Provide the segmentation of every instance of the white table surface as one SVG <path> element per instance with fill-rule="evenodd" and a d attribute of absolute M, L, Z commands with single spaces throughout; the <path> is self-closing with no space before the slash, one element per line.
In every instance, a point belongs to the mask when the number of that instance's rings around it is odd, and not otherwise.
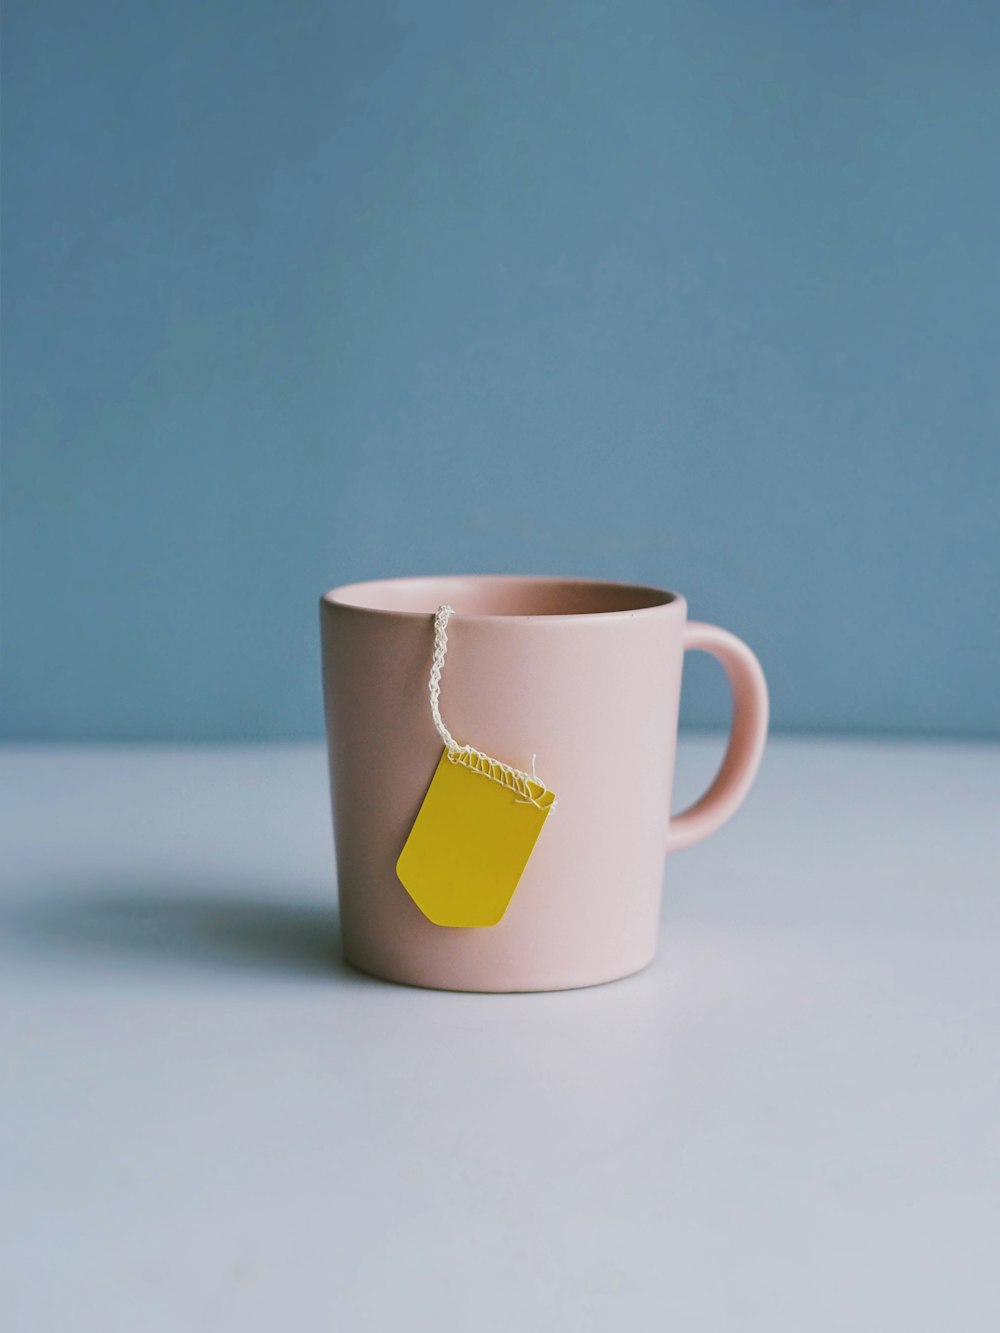
<path fill-rule="evenodd" d="M 646 1330 L 709 1333 L 994 1333 L 1000 1326 L 1000 753 L 996 747 L 776 739 L 748 804 L 724 831 L 668 864 L 660 958 L 646 973 L 612 986 L 550 995 L 482 996 L 418 991 L 369 980 L 338 962 L 325 767 L 320 747 L 0 750 L 4 824 L 0 1031 L 3 1135 L 0 1324 L 12 1333 L 255 1333 L 259 1330 L 528 1333 Z M 713 766 L 718 740 L 683 741 L 679 797 L 689 796 Z"/>

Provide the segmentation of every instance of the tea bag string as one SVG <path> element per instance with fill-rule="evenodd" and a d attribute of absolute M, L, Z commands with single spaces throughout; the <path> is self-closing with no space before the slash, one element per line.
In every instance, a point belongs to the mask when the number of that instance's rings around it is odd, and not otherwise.
<path fill-rule="evenodd" d="M 442 718 L 440 708 L 441 679 L 447 648 L 447 624 L 455 609 L 448 604 L 443 604 L 437 610 L 434 620 L 434 650 L 429 680 L 429 690 L 431 711 L 435 727 L 449 752 L 458 748 L 457 744 Z"/>
<path fill-rule="evenodd" d="M 441 680 L 448 644 L 447 625 L 455 610 L 448 604 L 442 604 L 434 615 L 434 648 L 429 679 L 429 692 L 431 712 L 435 727 L 445 746 L 449 761 L 463 766 L 507 788 L 516 794 L 519 803 L 528 803 L 545 810 L 552 809 L 556 803 L 553 795 L 535 772 L 535 755 L 532 756 L 532 770 L 530 774 L 506 764 L 468 745 L 459 745 L 444 722 L 440 709 Z"/>

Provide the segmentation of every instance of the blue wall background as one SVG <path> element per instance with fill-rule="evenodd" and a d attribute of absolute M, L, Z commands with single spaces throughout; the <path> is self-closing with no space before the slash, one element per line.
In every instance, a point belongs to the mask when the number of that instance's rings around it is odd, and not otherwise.
<path fill-rule="evenodd" d="M 776 723 L 783 728 L 972 735 L 998 733 L 998 168 L 1000 18 L 995 3 L 780 3 L 776 0 L 351 4 L 241 0 L 13 0 L 6 7 L 2 731 L 7 737 L 209 738 L 319 735 L 316 595 L 338 581 L 408 572 L 479 570 L 581 573 L 664 583 L 687 592 L 694 615 L 729 625 L 757 647 L 771 678 Z M 726 695 L 710 664 L 691 663 L 684 715 L 695 724 L 724 719 Z"/>

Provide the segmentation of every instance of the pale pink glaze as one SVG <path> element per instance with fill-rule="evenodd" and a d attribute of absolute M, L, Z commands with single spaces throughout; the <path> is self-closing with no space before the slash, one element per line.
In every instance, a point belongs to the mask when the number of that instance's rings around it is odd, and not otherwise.
<path fill-rule="evenodd" d="M 343 939 L 346 958 L 360 969 L 391 980 L 435 988 L 486 991 L 551 990 L 591 985 L 627 976 L 648 964 L 656 952 L 664 857 L 716 830 L 742 803 L 759 765 L 767 733 L 768 701 L 765 679 L 754 653 L 736 637 L 714 626 L 687 622 L 684 597 L 656 589 L 584 580 L 495 576 L 457 576 L 380 581 L 336 588 L 321 599 L 324 684 Z M 435 609 L 445 601 L 454 607 L 441 699 L 442 712 L 455 738 L 523 769 L 537 753 L 537 771 L 558 798 L 502 922 L 484 929 L 439 927 L 427 920 L 396 878 L 395 864 L 440 757 L 441 743 L 431 720 L 427 689 Z M 723 662 L 734 693 L 733 727 L 725 760 L 709 791 L 687 812 L 669 818 L 684 649 L 706 650 Z"/>

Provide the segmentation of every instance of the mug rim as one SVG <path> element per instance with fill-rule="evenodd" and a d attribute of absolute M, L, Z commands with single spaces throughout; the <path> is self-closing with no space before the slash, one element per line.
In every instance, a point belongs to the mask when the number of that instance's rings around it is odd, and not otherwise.
<path fill-rule="evenodd" d="M 371 615 L 423 619 L 434 611 L 408 610 L 376 605 L 361 599 L 380 590 L 388 591 L 423 584 L 438 585 L 507 583 L 525 586 L 549 584 L 556 588 L 585 588 L 636 596 L 636 605 L 607 610 L 503 614 L 455 612 L 456 618 L 465 621 L 580 621 L 611 620 L 659 613 L 675 608 L 683 609 L 686 605 L 683 595 L 651 584 L 570 575 L 476 574 L 453 573 L 394 577 L 359 581 L 339 585 L 321 594 L 321 604 Z"/>

